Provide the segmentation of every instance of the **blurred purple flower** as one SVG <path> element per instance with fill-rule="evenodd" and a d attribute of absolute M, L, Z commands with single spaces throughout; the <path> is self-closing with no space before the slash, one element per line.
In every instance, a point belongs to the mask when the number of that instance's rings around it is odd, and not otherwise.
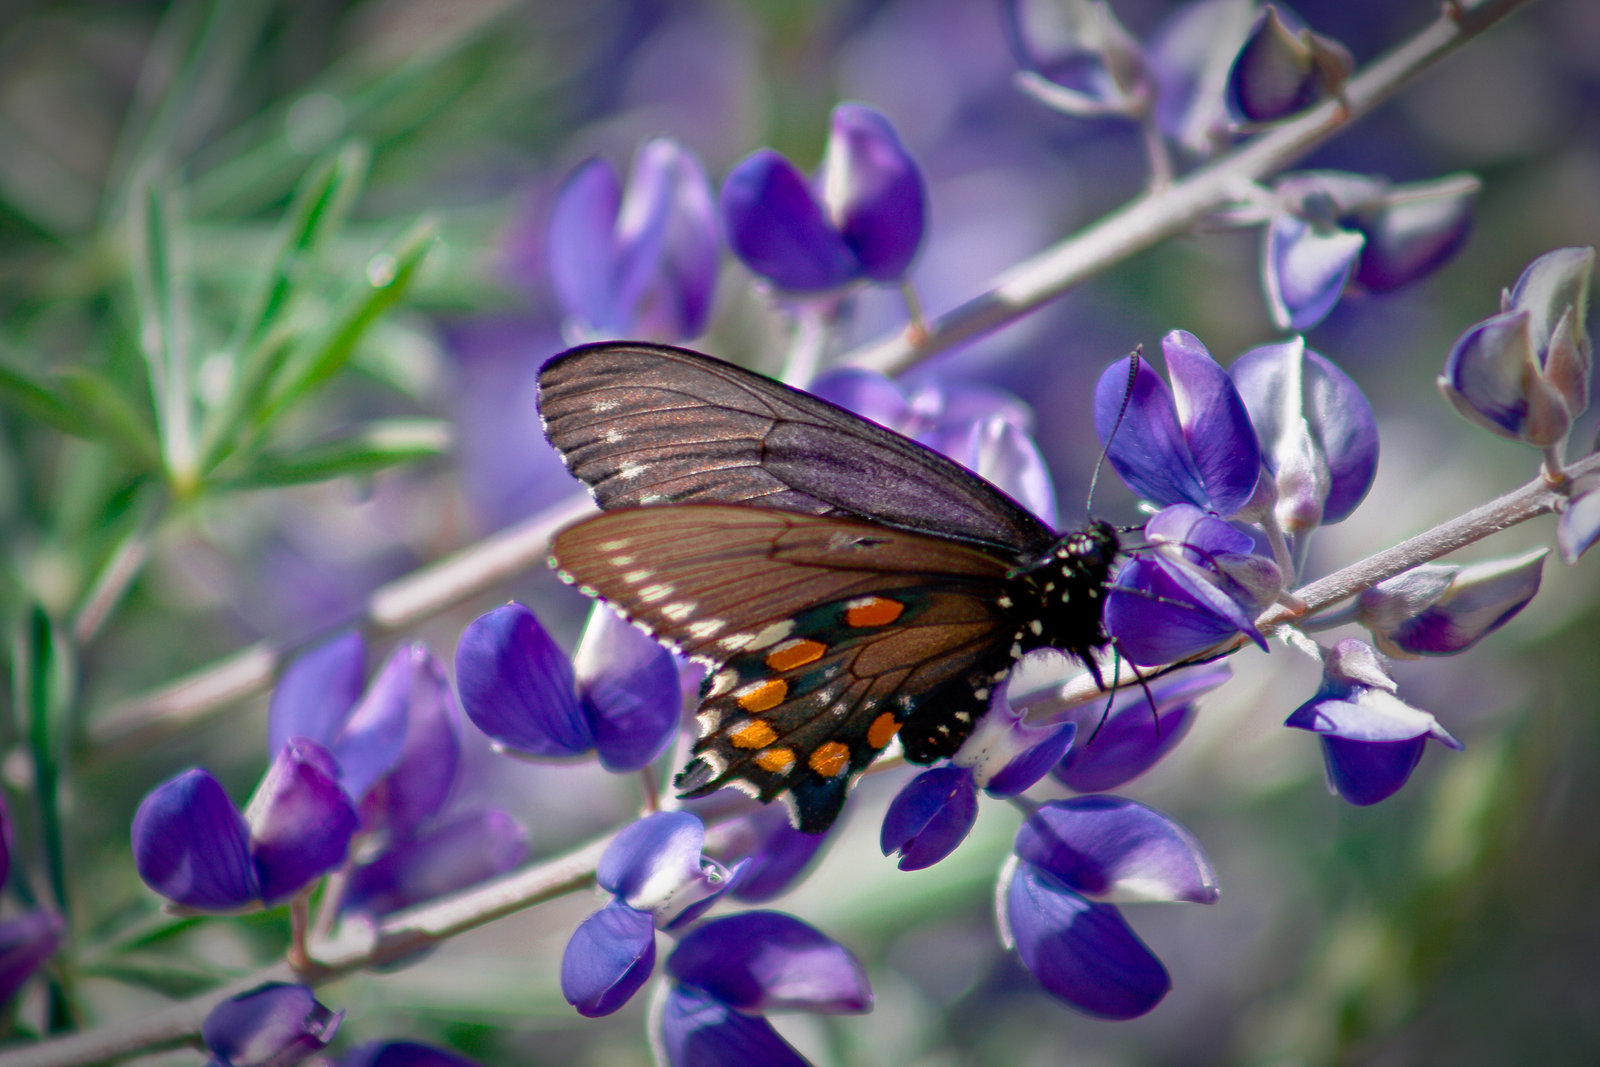
<path fill-rule="evenodd" d="M 1275 514 L 1279 527 L 1294 536 L 1346 518 L 1366 495 L 1375 476 L 1378 458 L 1377 420 L 1360 388 L 1340 368 L 1296 340 L 1252 349 L 1235 361 L 1229 372 L 1245 404 L 1261 446 L 1263 461 L 1275 484 Z"/>
<path fill-rule="evenodd" d="M 412 836 L 397 841 L 352 870 L 341 903 L 342 911 L 381 916 L 451 893 L 511 871 L 524 862 L 529 852 L 528 831 L 514 818 L 500 809 L 479 809 L 448 815 Z"/>
<path fill-rule="evenodd" d="M 460 757 L 459 716 L 441 662 L 421 643 L 398 646 L 368 687 L 362 689 L 366 652 L 361 635 L 350 632 L 309 650 L 290 664 L 273 693 L 268 714 L 268 751 L 278 751 L 295 738 L 311 739 L 332 755 L 337 764 L 340 783 L 361 809 L 364 831 L 384 830 L 397 836 L 406 836 L 441 809 L 454 784 Z"/>
<path fill-rule="evenodd" d="M 1431 715 L 1405 704 L 1396 694 L 1396 686 L 1377 652 L 1367 643 L 1348 637 L 1324 652 L 1324 678 L 1315 696 L 1291 713 L 1285 725 L 1314 732 L 1320 737 L 1329 789 L 1358 807 L 1377 803 L 1401 789 L 1419 762 L 1429 737 L 1457 750 L 1463 747 Z"/>
<path fill-rule="evenodd" d="M 1352 282 L 1369 292 L 1388 292 L 1418 280 L 1442 266 L 1460 250 L 1470 233 L 1473 206 L 1480 183 L 1470 175 L 1455 175 L 1429 182 L 1393 185 L 1381 178 L 1329 171 L 1287 174 L 1274 186 L 1274 208 L 1266 229 L 1262 264 L 1263 282 L 1274 321 L 1282 329 L 1307 330 L 1324 319 Z"/>
<path fill-rule="evenodd" d="M 824 161 L 813 184 L 788 160 L 769 149 L 759 150 L 734 167 L 723 184 L 720 201 L 723 224 L 731 248 L 750 270 L 787 293 L 806 294 L 825 293 L 862 280 L 890 283 L 903 279 L 923 237 L 926 195 L 920 171 L 884 115 L 860 103 L 842 103 L 834 109 Z"/>
<path fill-rule="evenodd" d="M 185 771 L 152 790 L 142 801 L 132 821 L 132 844 L 139 875 L 152 889 L 176 903 L 204 911 L 230 911 L 258 901 L 269 905 L 287 898 L 344 861 L 359 821 L 357 811 L 338 781 L 334 758 L 314 742 L 297 738 L 282 748 L 242 816 L 212 775 L 200 767 Z"/>
<path fill-rule="evenodd" d="M 866 1012 L 873 1002 L 863 967 L 847 949 L 799 919 L 778 912 L 750 911 L 702 923 L 687 934 L 667 960 L 666 969 L 672 979 L 651 1019 L 652 1039 L 660 1061 L 675 1067 L 742 1067 L 749 1064 L 802 1065 L 806 1063 L 758 1013 L 773 1011 L 804 1011 L 829 1014 Z"/>
<path fill-rule="evenodd" d="M 815 394 L 909 437 L 945 455 L 992 482 L 1048 524 L 1055 524 L 1056 504 L 1052 478 L 1033 438 L 1035 419 L 1027 403 L 1005 391 L 974 385 L 943 387 L 930 381 L 908 392 L 898 382 L 870 370 L 843 367 L 823 375 L 809 388 Z"/>
<path fill-rule="evenodd" d="M 206 1017 L 201 1026 L 201 1038 L 210 1055 L 206 1067 L 292 1067 L 323 1049 L 334 1037 L 344 1013 L 335 1012 L 316 1001 L 311 989 L 301 984 L 270 983 L 219 1003 Z"/>
<path fill-rule="evenodd" d="M 635 822 L 618 834 L 602 855 L 597 871 L 598 886 L 614 894 L 613 900 L 581 923 L 568 943 L 562 960 L 561 980 L 564 997 L 582 1014 L 590 1017 L 610 1014 L 625 1004 L 652 973 L 655 955 L 654 930 L 687 926 L 728 890 L 736 873 L 703 855 L 704 826 L 696 816 L 682 811 L 653 813 Z"/>
<path fill-rule="evenodd" d="M 1198 698 L 1231 678 L 1231 668 L 1225 663 L 1216 663 L 1167 674 L 1149 683 L 1149 695 L 1139 688 L 1120 690 L 1106 710 L 1100 702 L 1080 704 L 1069 713 L 1077 724 L 1080 738 L 1052 770 L 1055 777 L 1079 794 L 1111 790 L 1143 774 L 1181 742 L 1194 721 Z"/>
<path fill-rule="evenodd" d="M 723 842 L 720 852 L 728 866 L 736 868 L 729 891 L 732 897 L 750 903 L 762 903 L 780 896 L 805 876 L 829 835 L 807 834 L 792 825 L 785 810 L 779 805 L 765 805 L 739 818 L 723 823 L 718 838 Z"/>
<path fill-rule="evenodd" d="M 680 342 L 705 332 L 717 274 L 718 247 L 710 184 L 697 157 L 674 141 L 660 137 L 639 147 L 626 193 L 612 165 L 599 157 L 585 162 L 570 175 L 553 206 L 547 239 L 551 283 L 565 312 L 570 343 L 627 337 Z"/>
<path fill-rule="evenodd" d="M 1540 548 L 1516 557 L 1469 565 L 1423 564 L 1382 582 L 1357 596 L 1355 618 L 1371 631 L 1379 651 L 1391 656 L 1451 655 L 1466 650 L 1516 616 L 1538 592 L 1546 549 Z"/>
<path fill-rule="evenodd" d="M 1595 258 L 1594 248 L 1563 248 L 1539 256 L 1523 272 L 1513 289 L 1502 294 L 1501 312 L 1473 326 L 1454 343 L 1438 387 L 1464 417 L 1494 433 L 1544 449 L 1554 449 L 1564 441 L 1574 420 L 1588 408 L 1592 353 L 1586 323 L 1588 290 Z"/>
<path fill-rule="evenodd" d="M 1130 390 L 1127 362 L 1120 360 L 1108 367 L 1097 384 L 1094 400 L 1096 429 L 1113 466 L 1130 488 L 1160 506 L 1183 502 L 1228 517 L 1251 501 L 1261 467 L 1260 450 L 1246 408 L 1231 380 L 1193 334 L 1174 330 L 1161 340 L 1171 382 L 1171 389 L 1140 356 Z"/>
<path fill-rule="evenodd" d="M 1600 481 L 1576 486 L 1560 515 L 1557 533 L 1558 546 L 1563 563 L 1571 565 L 1600 538 Z"/>
<path fill-rule="evenodd" d="M 1253 24 L 1257 8 L 1255 0 L 1197 0 L 1179 6 L 1147 37 L 1145 55 L 1159 88 L 1155 108 L 1156 124 L 1168 137 L 1196 155 L 1207 156 L 1229 144 L 1234 135 L 1234 124 L 1228 113 L 1224 90 L 1235 59 Z"/>
<path fill-rule="evenodd" d="M 1213 903 L 1219 898 L 1214 872 L 1194 836 L 1166 815 L 1133 802 L 1106 795 L 1049 802 L 1028 818 L 1016 836 L 1015 859 L 1003 873 L 997 893 L 1001 937 L 1048 992 L 1087 1014 L 1110 1019 L 1129 1019 L 1150 1011 L 1170 989 L 1170 979 L 1160 962 L 1130 929 L 1111 901 L 1156 900 Z"/>
<path fill-rule="evenodd" d="M 1155 98 L 1155 85 L 1138 42 L 1132 38 L 1103 0 L 1005 0 L 1004 24 L 1009 46 L 1022 69 L 1017 80 L 1019 87 L 1055 110 L 1083 119 L 1112 115 L 1138 118 L 1148 114 Z"/>
<path fill-rule="evenodd" d="M 364 1044 L 348 1052 L 338 1060 L 338 1067 L 478 1067 L 477 1062 L 440 1048 L 411 1041 L 377 1041 Z"/>
<path fill-rule="evenodd" d="M 4 1007 L 16 996 L 23 986 L 59 949 L 65 933 L 65 923 L 61 915 L 49 909 L 41 908 L 12 919 L 0 921 L 0 1007 Z"/>
<path fill-rule="evenodd" d="M 1147 521 L 1143 532 L 1152 545 L 1124 564 L 1112 582 L 1105 608 L 1105 625 L 1123 655 L 1140 667 L 1171 663 L 1197 656 L 1243 633 L 1265 650 L 1265 640 L 1252 621 L 1281 591 L 1282 576 L 1274 562 L 1252 553 L 1256 543 L 1248 534 L 1189 504 L 1174 504 Z"/>
<path fill-rule="evenodd" d="M 683 705 L 677 669 L 670 653 L 602 606 L 594 608 L 574 662 L 569 662 L 526 606 L 513 602 L 479 617 L 463 631 L 456 653 L 457 684 L 466 715 L 501 747 L 536 757 L 577 757 L 596 750 L 603 767 L 618 773 L 644 768 L 660 754 L 676 733 Z"/>
<path fill-rule="evenodd" d="M 1240 123 L 1271 123 L 1301 111 L 1326 94 L 1339 92 L 1354 68 L 1353 58 L 1345 47 L 1330 38 L 1312 32 L 1295 13 L 1276 4 L 1267 4 L 1257 15 L 1231 67 L 1226 84 L 1226 102 L 1231 113 Z"/>

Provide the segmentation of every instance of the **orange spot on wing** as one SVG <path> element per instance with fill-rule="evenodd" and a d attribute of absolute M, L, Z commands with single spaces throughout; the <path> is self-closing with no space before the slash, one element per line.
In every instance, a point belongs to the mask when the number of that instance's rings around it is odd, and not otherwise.
<path fill-rule="evenodd" d="M 878 627 L 894 622 L 905 611 L 905 605 L 898 601 L 884 597 L 871 596 L 852 601 L 846 605 L 845 620 L 847 625 L 857 628 Z"/>
<path fill-rule="evenodd" d="M 808 764 L 813 771 L 825 777 L 833 777 L 842 772 L 848 764 L 849 750 L 845 744 L 834 740 L 820 745 L 810 756 Z"/>
<path fill-rule="evenodd" d="M 781 679 L 770 679 L 744 690 L 737 698 L 738 705 L 746 711 L 753 713 L 768 711 L 782 703 L 787 694 L 788 684 Z"/>
<path fill-rule="evenodd" d="M 770 744 L 777 738 L 777 734 L 769 724 L 760 720 L 752 720 L 736 730 L 730 732 L 729 739 L 735 747 L 747 749 L 758 749 Z"/>
<path fill-rule="evenodd" d="M 827 645 L 811 639 L 799 638 L 785 643 L 772 651 L 763 659 L 769 669 L 779 672 L 785 671 L 814 662 L 822 657 L 827 650 Z"/>
<path fill-rule="evenodd" d="M 902 725 L 891 712 L 882 712 L 874 719 L 867 733 L 867 740 L 869 745 L 874 748 L 884 748 L 897 733 Z"/>
<path fill-rule="evenodd" d="M 756 764 L 770 773 L 779 774 L 785 773 L 793 766 L 795 759 L 793 750 L 786 748 L 774 748 L 761 752 L 755 759 Z"/>

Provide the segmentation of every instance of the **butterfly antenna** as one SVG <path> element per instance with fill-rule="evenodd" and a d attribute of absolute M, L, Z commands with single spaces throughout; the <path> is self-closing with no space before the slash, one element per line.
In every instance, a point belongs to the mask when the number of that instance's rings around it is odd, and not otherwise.
<path fill-rule="evenodd" d="M 1113 640 L 1112 645 L 1114 669 L 1113 678 L 1119 676 L 1124 662 L 1134 676 L 1144 693 L 1153 717 L 1157 739 L 1161 734 L 1161 726 L 1159 716 L 1159 710 L 1146 677 L 1131 660 L 1125 660 L 1117 643 Z M 1085 744 L 1092 744 L 1108 718 L 1116 693 L 1115 684 L 1109 691 L 1108 700 L 1096 725 Z"/>
<path fill-rule="evenodd" d="M 1086 512 L 1092 514 L 1093 509 L 1092 502 L 1102 468 L 1108 456 L 1110 445 L 1123 420 L 1130 403 L 1133 390 L 1137 378 L 1140 358 L 1142 357 L 1142 345 L 1138 345 L 1129 355 L 1129 374 L 1122 401 L 1115 420 L 1093 470 L 1086 502 Z"/>

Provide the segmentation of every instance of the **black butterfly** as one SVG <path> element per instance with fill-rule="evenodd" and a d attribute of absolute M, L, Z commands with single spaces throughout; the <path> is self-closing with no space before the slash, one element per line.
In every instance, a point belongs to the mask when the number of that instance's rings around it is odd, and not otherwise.
<path fill-rule="evenodd" d="M 678 650 L 712 665 L 699 711 L 701 737 L 676 784 L 686 798 L 734 785 L 762 799 L 787 798 L 799 829 L 820 834 L 836 820 L 851 782 L 898 733 L 907 759 L 923 765 L 954 754 L 987 708 L 992 689 L 1027 651 L 1048 647 L 1072 654 L 1096 672 L 1094 653 L 1109 643 L 1101 622 L 1103 594 L 1118 547 L 1117 533 L 1103 522 L 1059 536 L 989 482 L 918 443 L 815 397 L 736 366 L 685 349 L 638 343 L 606 343 L 575 348 L 552 359 L 540 372 L 540 411 L 549 440 L 607 513 L 564 529 L 553 542 L 552 563 L 584 592 L 604 600 Z"/>

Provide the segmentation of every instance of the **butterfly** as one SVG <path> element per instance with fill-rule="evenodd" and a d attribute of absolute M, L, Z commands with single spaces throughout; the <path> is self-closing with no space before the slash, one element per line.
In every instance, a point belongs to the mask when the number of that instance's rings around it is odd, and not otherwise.
<path fill-rule="evenodd" d="M 1027 652 L 1050 647 L 1075 656 L 1099 676 L 1094 653 L 1109 644 L 1101 608 L 1120 543 L 1114 528 L 1100 521 L 1061 536 L 985 479 L 911 439 L 765 376 L 683 348 L 623 341 L 577 347 L 550 359 L 539 374 L 539 407 L 546 434 L 572 473 L 588 486 L 603 513 L 559 532 L 550 559 L 564 580 L 609 604 L 664 643 L 710 666 L 697 715 L 700 736 L 675 785 L 686 798 L 734 785 L 764 802 L 782 798 L 802 832 L 824 833 L 838 817 L 851 783 L 897 736 L 908 761 L 925 765 L 953 755 L 986 711 L 995 688 Z"/>

